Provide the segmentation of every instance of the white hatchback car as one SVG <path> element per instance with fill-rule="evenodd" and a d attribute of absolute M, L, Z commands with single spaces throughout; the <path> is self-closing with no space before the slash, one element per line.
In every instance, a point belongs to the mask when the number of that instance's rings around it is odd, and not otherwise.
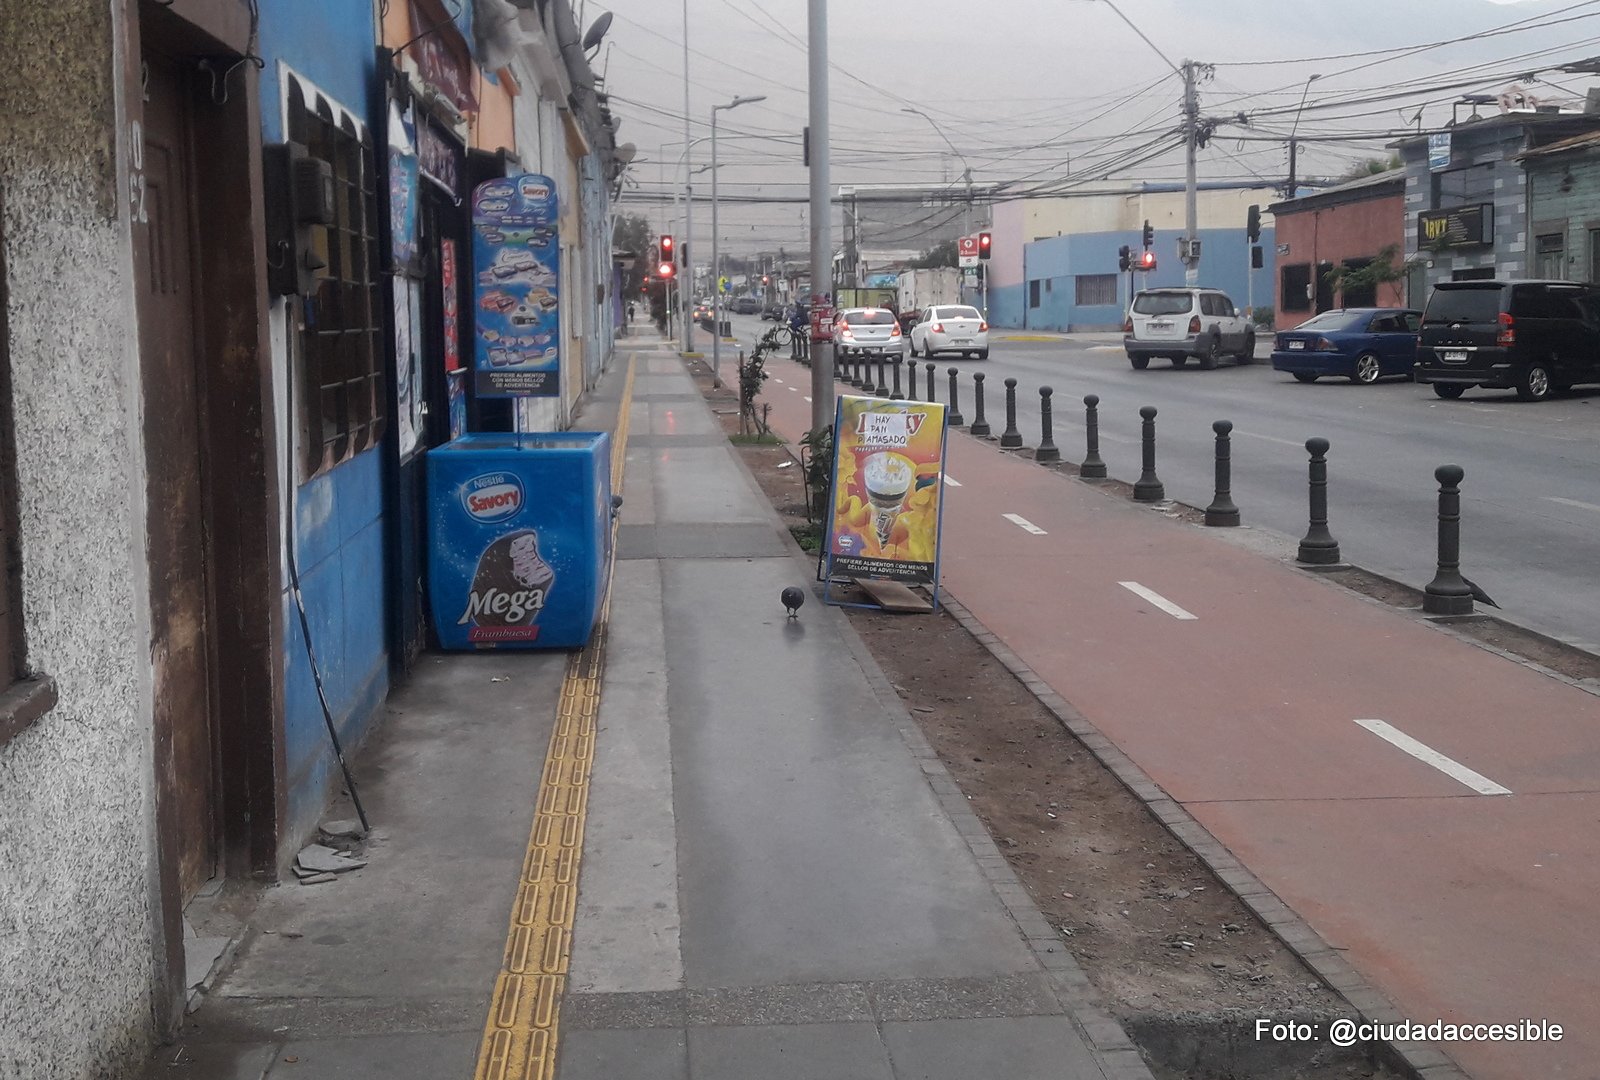
<path fill-rule="evenodd" d="M 1173 287 L 1142 290 L 1135 295 L 1124 329 L 1125 350 L 1133 369 L 1144 370 L 1152 357 L 1167 357 L 1176 368 L 1183 365 L 1190 356 L 1197 357 L 1202 369 L 1214 369 L 1221 358 L 1230 355 L 1245 365 L 1253 361 L 1255 346 L 1254 325 L 1237 310 L 1228 295 L 1216 289 Z"/>
<path fill-rule="evenodd" d="M 838 357 L 859 356 L 868 357 L 891 356 L 897 359 L 902 355 L 904 340 L 898 321 L 894 313 L 886 309 L 870 308 L 854 308 L 841 310 L 835 317 L 833 338 Z"/>
<path fill-rule="evenodd" d="M 923 355 L 930 358 L 940 352 L 959 352 L 965 357 L 988 358 L 988 325 L 977 308 L 964 305 L 940 305 L 927 308 L 920 315 L 910 334 L 910 348 L 912 356 Z"/>

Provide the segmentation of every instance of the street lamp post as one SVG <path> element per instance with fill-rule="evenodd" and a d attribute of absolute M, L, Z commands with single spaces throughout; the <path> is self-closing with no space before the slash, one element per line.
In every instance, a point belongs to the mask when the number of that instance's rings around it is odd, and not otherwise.
<path fill-rule="evenodd" d="M 721 315 L 721 287 L 719 271 L 717 120 L 717 112 L 765 100 L 765 95 L 737 96 L 728 104 L 714 106 L 711 113 L 712 233 L 713 252 L 711 257 L 713 309 L 713 387 L 721 387 L 720 373 Z"/>

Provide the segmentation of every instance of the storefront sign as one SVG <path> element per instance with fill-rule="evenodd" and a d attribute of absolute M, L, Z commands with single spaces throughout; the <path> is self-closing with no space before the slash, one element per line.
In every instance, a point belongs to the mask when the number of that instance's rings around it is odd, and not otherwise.
<path fill-rule="evenodd" d="M 416 61 L 419 73 L 427 85 L 452 103 L 458 111 L 465 113 L 478 111 L 478 104 L 472 92 L 471 67 L 465 44 L 455 26 L 441 21 L 432 11 L 437 6 L 413 2 L 411 7 L 413 43 L 406 49 Z"/>
<path fill-rule="evenodd" d="M 441 241 L 441 272 L 442 308 L 444 327 L 444 365 L 447 372 L 458 371 L 461 366 L 459 343 L 459 308 L 457 251 L 455 241 L 444 237 Z"/>
<path fill-rule="evenodd" d="M 812 294 L 808 311 L 810 323 L 810 340 L 814 343 L 828 342 L 832 340 L 832 322 L 835 314 L 830 296 Z"/>
<path fill-rule="evenodd" d="M 402 112 L 396 103 L 390 102 L 388 123 L 389 219 L 392 258 L 396 267 L 402 270 L 411 269 L 417 257 L 417 211 L 419 164 L 415 149 L 410 108 Z"/>
<path fill-rule="evenodd" d="M 559 392 L 560 350 L 560 256 L 557 200 L 553 181 L 541 175 L 528 174 L 485 181 L 473 195 L 473 212 L 476 325 L 473 386 L 478 397 L 556 396 Z"/>
<path fill-rule="evenodd" d="M 1433 250 L 1488 246 L 1493 244 L 1493 203 L 1484 203 L 1445 210 L 1420 212 L 1418 216 L 1417 246 L 1421 250 Z"/>
<path fill-rule="evenodd" d="M 1437 171 L 1449 168 L 1452 160 L 1452 140 L 1450 132 L 1430 134 L 1428 141 L 1428 162 L 1430 171 Z"/>
<path fill-rule="evenodd" d="M 455 144 L 437 131 L 432 124 L 425 121 L 418 125 L 417 132 L 419 166 L 421 173 L 438 184 L 454 196 L 459 194 L 458 150 Z"/>
<path fill-rule="evenodd" d="M 835 424 L 837 444 L 832 480 L 826 555 L 828 575 L 887 580 L 910 584 L 936 584 L 941 510 L 942 470 L 946 433 L 946 411 L 942 404 L 849 396 L 838 399 Z"/>

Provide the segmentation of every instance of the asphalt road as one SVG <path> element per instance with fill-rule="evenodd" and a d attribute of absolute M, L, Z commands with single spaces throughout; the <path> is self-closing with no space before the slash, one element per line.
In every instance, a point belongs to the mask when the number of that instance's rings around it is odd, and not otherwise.
<path fill-rule="evenodd" d="M 1425 386 L 1396 380 L 1363 387 L 1338 378 L 1300 385 L 1265 362 L 1200 371 L 1192 361 L 1180 370 L 1155 360 L 1146 371 L 1133 371 L 1119 345 L 1089 340 L 1006 340 L 1027 335 L 996 330 L 987 362 L 938 357 L 940 401 L 947 397 L 947 367 L 961 368 L 962 408 L 972 420 L 971 370 L 986 373 L 986 411 L 996 436 L 1004 429 L 1004 377 L 1018 379 L 1018 427 L 1030 447 L 1039 441 L 1039 386 L 1054 388 L 1055 441 L 1069 461 L 1081 460 L 1084 445 L 1082 396 L 1100 395 L 1101 452 L 1113 477 L 1131 482 L 1140 476 L 1140 406 L 1158 408 L 1158 474 L 1169 498 L 1204 507 L 1212 499 L 1214 474 L 1214 419 L 1232 420 L 1233 497 L 1247 524 L 1299 537 L 1307 527 L 1307 438 L 1329 439 L 1329 521 L 1345 560 L 1419 587 L 1433 578 L 1436 555 L 1437 465 L 1451 462 L 1463 467 L 1462 570 L 1520 622 L 1588 647 L 1600 646 L 1600 390 L 1583 390 L 1542 403 L 1520 403 L 1510 392 L 1473 391 L 1457 402 L 1441 401 Z M 752 317 L 734 317 L 735 335 L 747 341 L 769 326 Z"/>

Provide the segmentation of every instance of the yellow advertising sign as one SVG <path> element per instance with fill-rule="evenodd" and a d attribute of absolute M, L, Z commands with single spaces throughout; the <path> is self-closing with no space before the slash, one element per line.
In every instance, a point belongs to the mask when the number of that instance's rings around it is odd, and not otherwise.
<path fill-rule="evenodd" d="M 946 407 L 934 402 L 898 401 L 850 396 L 839 398 L 835 421 L 836 447 L 826 553 L 830 574 L 891 580 L 909 584 L 935 584 L 937 577 L 943 462 L 946 432 Z"/>

